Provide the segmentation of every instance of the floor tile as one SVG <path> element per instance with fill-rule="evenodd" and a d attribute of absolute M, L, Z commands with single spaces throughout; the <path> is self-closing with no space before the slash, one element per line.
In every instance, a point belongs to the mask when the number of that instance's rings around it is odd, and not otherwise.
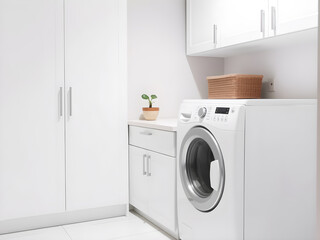
<path fill-rule="evenodd" d="M 22 232 L 15 233 L 3 235 L 0 235 L 0 240 L 71 240 L 68 236 L 67 234 L 62 227 L 54 227 L 52 228 L 48 228 L 35 230 Z"/>
<path fill-rule="evenodd" d="M 59 227 L 55 227 L 36 230 L 3 235 L 0 235 L 0 240 L 169 240 L 173 239 L 163 233 L 144 219 L 130 213 L 126 216 L 95 221 L 74 224 L 66 225 Z"/>
<path fill-rule="evenodd" d="M 118 239 L 121 240 L 170 240 L 173 238 L 170 238 L 158 231 L 154 231 L 156 232 L 143 233 L 143 234 L 132 235 L 127 237 L 121 238 Z"/>
<path fill-rule="evenodd" d="M 72 240 L 106 240 L 126 238 L 131 239 L 127 237 L 158 231 L 150 225 L 148 223 L 137 217 L 130 214 L 128 217 L 117 218 L 113 219 L 109 219 L 84 223 L 68 225 L 63 226 L 66 231 Z"/>

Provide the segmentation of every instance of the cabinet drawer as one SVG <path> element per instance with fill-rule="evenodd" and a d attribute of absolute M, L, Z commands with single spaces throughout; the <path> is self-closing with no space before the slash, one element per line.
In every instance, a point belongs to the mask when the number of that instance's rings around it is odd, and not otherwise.
<path fill-rule="evenodd" d="M 148 128 L 138 127 L 134 126 L 130 126 L 129 129 L 129 144 L 135 146 L 147 149 L 153 151 L 165 154 L 171 156 L 175 157 L 176 155 L 176 133 L 174 132 L 165 131 Z"/>

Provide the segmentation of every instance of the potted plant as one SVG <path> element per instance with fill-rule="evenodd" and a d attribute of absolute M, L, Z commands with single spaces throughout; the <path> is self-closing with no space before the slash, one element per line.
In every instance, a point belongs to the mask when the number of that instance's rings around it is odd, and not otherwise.
<path fill-rule="evenodd" d="M 155 99 L 157 99 L 157 96 L 155 95 L 154 94 L 149 97 L 148 95 L 144 94 L 141 95 L 142 99 L 147 100 L 148 100 L 149 106 L 150 107 L 144 107 L 143 110 L 143 115 L 146 120 L 156 120 L 157 117 L 159 113 L 159 109 L 158 107 L 154 107 L 152 106 L 154 98 Z"/>

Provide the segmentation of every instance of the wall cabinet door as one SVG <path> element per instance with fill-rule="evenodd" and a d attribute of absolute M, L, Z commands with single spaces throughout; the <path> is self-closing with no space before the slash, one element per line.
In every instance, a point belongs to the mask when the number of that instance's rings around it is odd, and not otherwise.
<path fill-rule="evenodd" d="M 120 68 L 120 52 L 124 46 L 120 44 L 120 18 L 122 14 L 120 5 L 125 1 L 113 0 L 65 0 L 66 48 L 66 91 L 68 109 L 66 122 L 67 156 L 67 183 L 67 210 L 74 210 L 116 205 L 126 203 L 127 174 L 127 137 L 125 81 L 122 77 L 123 68 Z"/>
<path fill-rule="evenodd" d="M 278 35 L 307 29 L 319 26 L 318 25 L 318 0 L 294 0 L 296 1 L 288 0 L 271 0 L 270 8 L 271 16 L 273 15 L 274 19 L 270 19 L 271 29 L 271 35 Z M 272 22 L 277 25 L 274 27 L 272 27 Z"/>
<path fill-rule="evenodd" d="M 236 46 L 235 45 L 273 36 L 314 28 L 318 26 L 318 0 L 308 0 L 304 1 L 300 0 L 293 1 L 289 0 L 245 0 L 241 1 L 235 0 L 187 0 L 187 32 L 186 36 L 187 40 L 187 54 L 198 56 L 223 56 L 223 53 L 228 54 L 228 48 L 224 51 L 223 47 L 234 46 L 233 50 L 241 49 L 242 45 Z"/>
<path fill-rule="evenodd" d="M 175 176 L 175 159 L 171 157 L 153 152 L 148 152 L 148 167 L 149 177 L 148 182 L 150 183 L 149 196 L 149 214 L 151 218 L 156 219 L 160 223 L 169 229 L 173 231 L 175 230 L 175 218 L 176 214 L 175 201 L 176 203 L 175 194 L 176 179 Z"/>
<path fill-rule="evenodd" d="M 228 46 L 260 39 L 268 35 L 268 27 L 266 26 L 268 17 L 268 0 L 241 0 L 243 1 L 235 0 L 225 0 L 223 5 L 223 10 L 219 13 L 221 16 L 221 22 L 219 26 L 221 36 L 220 39 L 220 47 Z"/>
<path fill-rule="evenodd" d="M 214 31 L 219 31 L 220 13 L 222 7 L 223 0 L 186 0 L 187 8 L 187 54 L 191 54 L 210 50 L 216 48 L 218 44 L 215 44 L 215 41 L 220 42 L 217 38 L 219 36 L 218 32 Z"/>
<path fill-rule="evenodd" d="M 61 90 L 64 85 L 63 14 L 63 0 L 0 0 L 0 135 L 0 220 L 5 220 L 61 212 L 65 211 L 65 179 L 63 94 Z"/>

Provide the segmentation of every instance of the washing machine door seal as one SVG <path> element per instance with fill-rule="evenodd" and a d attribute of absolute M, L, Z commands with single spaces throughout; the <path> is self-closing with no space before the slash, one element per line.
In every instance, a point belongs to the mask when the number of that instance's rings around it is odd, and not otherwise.
<path fill-rule="evenodd" d="M 223 194 L 225 182 L 225 172 L 224 161 L 222 153 L 218 143 L 212 133 L 208 129 L 198 126 L 189 130 L 185 136 L 181 144 L 179 163 L 180 179 L 185 193 L 191 204 L 197 209 L 202 212 L 209 212 L 217 207 Z"/>

